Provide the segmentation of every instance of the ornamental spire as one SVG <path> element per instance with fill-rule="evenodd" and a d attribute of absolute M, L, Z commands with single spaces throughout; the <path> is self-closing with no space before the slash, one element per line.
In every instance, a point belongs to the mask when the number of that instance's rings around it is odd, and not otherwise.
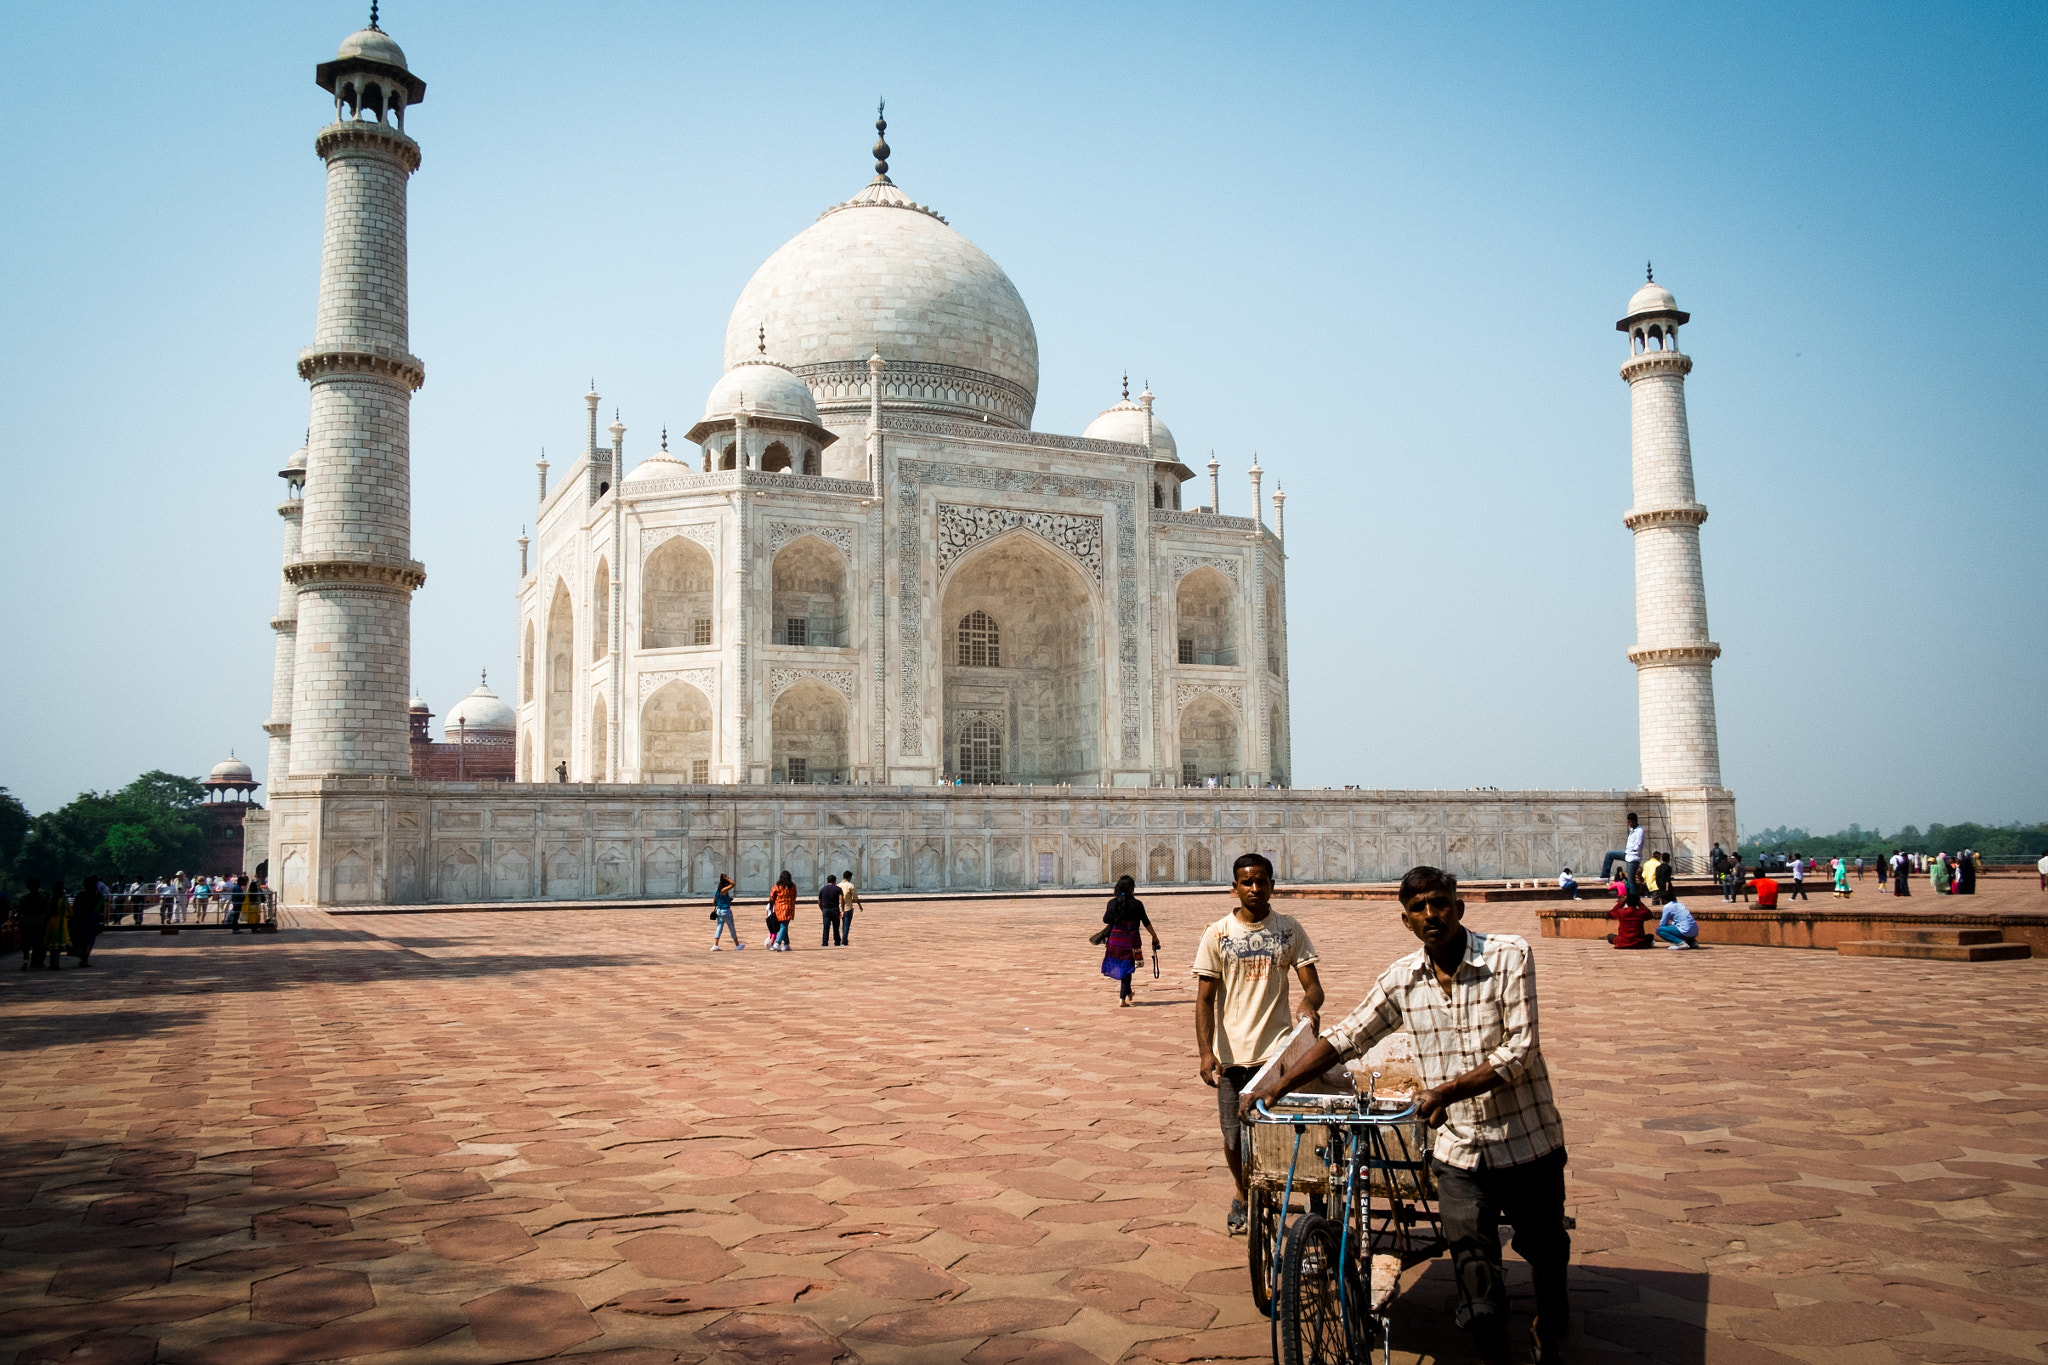
<path fill-rule="evenodd" d="M 887 124 L 884 116 L 886 100 L 878 100 L 878 117 L 875 125 L 878 136 L 872 152 L 875 159 L 876 179 L 886 181 L 890 149 L 885 139 Z"/>
<path fill-rule="evenodd" d="M 368 26 L 369 30 L 381 32 L 378 22 L 378 0 L 372 0 Z"/>
<path fill-rule="evenodd" d="M 1654 283 L 1653 264 L 1646 261 L 1646 283 Z"/>

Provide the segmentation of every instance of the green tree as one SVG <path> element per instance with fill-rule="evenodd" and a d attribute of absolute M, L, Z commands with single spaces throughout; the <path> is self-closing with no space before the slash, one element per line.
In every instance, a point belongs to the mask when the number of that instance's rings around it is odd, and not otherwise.
<path fill-rule="evenodd" d="M 0 787 L 0 874 L 13 867 L 18 858 L 32 819 L 24 804 L 4 787 Z"/>
<path fill-rule="evenodd" d="M 89 792 L 30 821 L 18 858 L 20 875 L 75 883 L 89 872 L 118 881 L 140 880 L 198 866 L 204 851 L 204 832 L 196 812 L 206 793 L 197 781 L 160 771 L 145 773 L 115 793 Z"/>

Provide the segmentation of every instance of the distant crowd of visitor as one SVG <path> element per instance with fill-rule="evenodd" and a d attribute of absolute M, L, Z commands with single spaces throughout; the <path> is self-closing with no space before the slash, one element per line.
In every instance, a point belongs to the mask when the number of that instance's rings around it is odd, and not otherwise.
<path fill-rule="evenodd" d="M 76 957 L 78 967 L 89 967 L 95 941 L 104 928 L 121 924 L 126 915 L 139 927 L 152 907 L 161 925 L 218 923 L 237 933 L 264 920 L 269 901 L 269 888 L 261 877 L 189 876 L 181 872 L 153 883 L 134 881 L 124 890 L 112 888 L 96 875 L 87 874 L 76 893 L 68 893 L 61 878 L 46 892 L 37 878 L 28 878 L 23 894 L 13 899 L 0 888 L 0 952 L 21 951 L 21 970 L 59 970 L 64 956 Z"/>

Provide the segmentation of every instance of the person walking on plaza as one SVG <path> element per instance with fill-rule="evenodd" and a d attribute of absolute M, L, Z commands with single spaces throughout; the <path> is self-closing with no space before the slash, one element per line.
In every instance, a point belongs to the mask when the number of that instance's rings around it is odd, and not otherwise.
<path fill-rule="evenodd" d="M 1953 884 L 1955 895 L 1975 895 L 1977 876 L 1981 871 L 1981 862 L 1974 850 L 1963 849 L 1958 857 Z"/>
<path fill-rule="evenodd" d="M 1695 918 L 1684 904 L 1675 897 L 1666 897 L 1655 933 L 1657 938 L 1664 940 L 1670 950 L 1698 949 L 1698 926 Z"/>
<path fill-rule="evenodd" d="M 1362 1002 L 1310 1049 L 1300 1062 L 1241 1098 L 1239 1112 L 1249 1114 L 1255 1101 L 1286 1093 L 1337 1063 L 1361 1056 L 1380 1039 L 1406 1026 L 1426 1088 L 1415 1096 L 1419 1116 L 1437 1130 L 1433 1153 L 1439 1215 L 1459 1288 L 1457 1318 L 1489 1365 L 1510 1363 L 1508 1290 L 1503 1272 L 1499 1226 L 1512 1224 L 1514 1251 L 1530 1265 L 1535 1299 L 1535 1358 L 1539 1365 L 1558 1361 L 1569 1326 L 1568 1268 L 1572 1244 L 1565 1215 L 1566 1143 L 1539 1042 L 1535 957 L 1522 937 L 1467 930 L 1455 876 L 1433 867 L 1412 867 L 1399 886 L 1403 923 L 1423 944 L 1382 973 Z"/>
<path fill-rule="evenodd" d="M 1607 851 L 1603 863 L 1601 878 L 1605 880 L 1609 879 L 1614 862 L 1623 862 L 1630 884 L 1639 886 L 1647 832 L 1640 826 L 1636 812 L 1627 812 L 1627 832 L 1624 849 Z"/>
<path fill-rule="evenodd" d="M 819 888 L 817 899 L 821 911 L 822 933 L 821 947 L 846 946 L 841 926 L 841 892 L 836 877 L 828 874 L 824 885 Z"/>
<path fill-rule="evenodd" d="M 1740 856 L 1735 855 L 1723 880 L 1723 897 L 1726 902 L 1733 903 L 1739 893 L 1746 904 L 1749 898 L 1747 871 Z"/>
<path fill-rule="evenodd" d="M 89 967 L 93 948 L 106 920 L 107 896 L 103 885 L 95 875 L 88 874 L 72 903 L 68 923 L 70 945 L 80 967 Z"/>
<path fill-rule="evenodd" d="M 792 874 L 784 868 L 771 890 L 768 906 L 776 924 L 771 951 L 790 952 L 789 931 L 794 916 L 797 890 Z"/>
<path fill-rule="evenodd" d="M 1795 851 L 1789 865 L 1792 882 L 1792 889 L 1787 899 L 1807 899 L 1804 883 L 1807 872 L 1811 866 L 1811 862 Z"/>
<path fill-rule="evenodd" d="M 735 885 L 729 876 L 721 873 L 715 893 L 711 918 L 714 922 L 714 941 L 710 951 L 721 952 L 721 938 L 729 934 L 736 951 L 744 951 L 744 945 L 734 923 L 733 904 Z"/>
<path fill-rule="evenodd" d="M 1849 870 L 1847 860 L 1839 857 L 1834 860 L 1833 875 L 1834 884 L 1833 888 L 1835 899 L 1847 899 L 1853 894 L 1849 885 Z"/>
<path fill-rule="evenodd" d="M 851 924 L 856 910 L 860 908 L 861 904 L 855 883 L 853 871 L 849 869 L 843 872 L 840 879 L 840 921 L 841 943 L 850 942 Z"/>
<path fill-rule="evenodd" d="M 1129 874 L 1118 878 L 1101 920 L 1107 929 L 1101 973 L 1119 982 L 1119 1007 L 1128 1007 L 1134 999 L 1133 982 L 1137 967 L 1142 964 L 1141 930 L 1150 934 L 1155 957 L 1160 952 L 1160 940 L 1149 919 L 1143 902 L 1135 896 L 1135 881 Z"/>
<path fill-rule="evenodd" d="M 1937 853 L 1930 863 L 1929 882 L 1930 888 L 1936 895 L 1945 895 L 1950 893 L 1951 885 L 1951 865 L 1945 853 Z"/>
<path fill-rule="evenodd" d="M 21 962 L 19 970 L 41 969 L 44 965 L 45 944 L 51 915 L 49 898 L 42 891 L 39 879 L 31 878 L 26 881 L 26 890 L 13 909 L 20 934 Z"/>
<path fill-rule="evenodd" d="M 1894 890 L 1893 895 L 1900 897 L 1910 896 L 1909 884 L 1911 868 L 1911 862 L 1904 850 L 1897 850 L 1892 859 L 1892 869 Z"/>
<path fill-rule="evenodd" d="M 1232 1235 L 1246 1231 L 1246 1154 L 1241 1149 L 1241 1093 L 1259 1067 L 1281 1050 L 1295 1022 L 1305 1019 L 1318 1032 L 1324 994 L 1315 965 L 1319 957 L 1303 926 L 1293 917 L 1272 911 L 1273 870 L 1270 861 L 1259 853 L 1244 853 L 1234 863 L 1232 889 L 1237 908 L 1203 930 L 1191 971 L 1198 981 L 1195 1026 L 1200 1079 L 1216 1091 L 1226 1163 L 1237 1189 L 1225 1226 Z M 1302 990 L 1300 1013 L 1290 1013 L 1289 972 L 1298 977 Z"/>

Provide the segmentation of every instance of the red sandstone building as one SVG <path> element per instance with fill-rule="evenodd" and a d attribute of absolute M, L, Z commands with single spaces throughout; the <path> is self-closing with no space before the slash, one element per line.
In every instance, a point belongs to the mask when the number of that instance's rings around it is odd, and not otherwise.
<path fill-rule="evenodd" d="M 408 705 L 411 730 L 411 775 L 441 780 L 512 780 L 515 769 L 516 718 L 512 709 L 481 682 L 478 688 L 459 702 L 444 719 L 442 742 L 433 741 L 430 729 L 432 714 L 423 698 L 413 697 Z"/>

